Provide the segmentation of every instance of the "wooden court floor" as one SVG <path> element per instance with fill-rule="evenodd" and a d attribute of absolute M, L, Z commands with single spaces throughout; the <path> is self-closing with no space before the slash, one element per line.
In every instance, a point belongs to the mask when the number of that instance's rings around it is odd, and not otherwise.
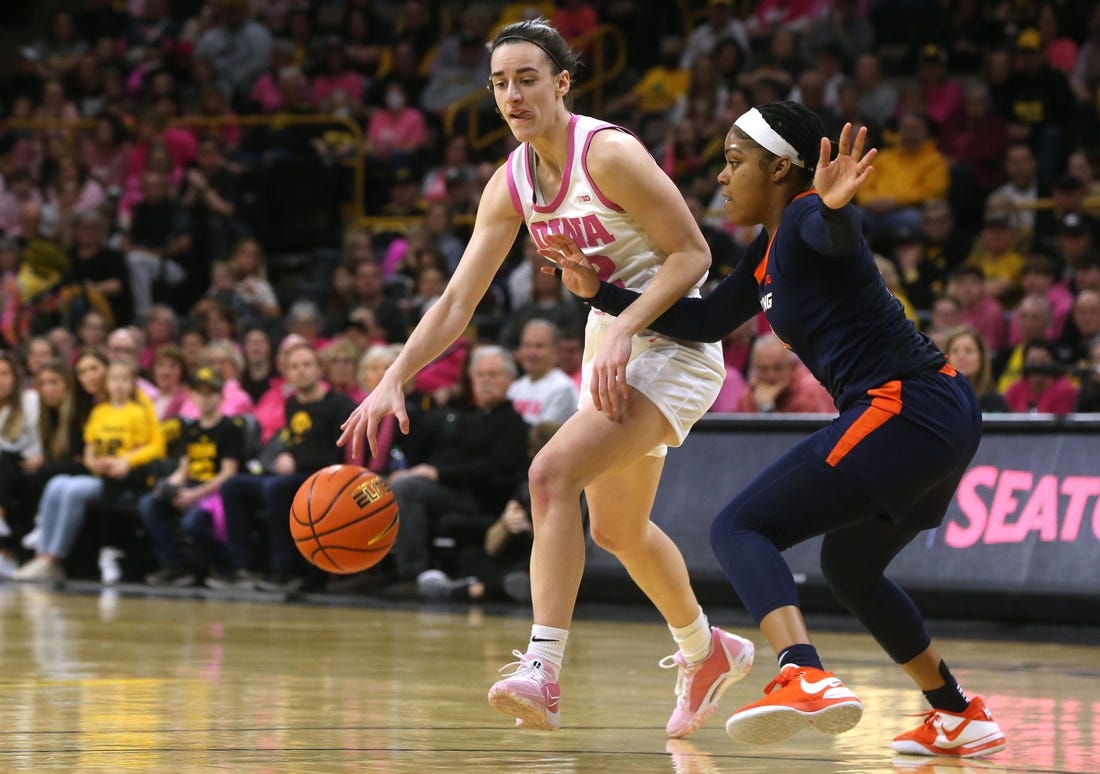
<path fill-rule="evenodd" d="M 965 772 L 1100 772 L 1100 646 L 941 638 L 941 645 L 964 684 L 982 693 L 1008 735 L 1009 749 L 992 758 L 973 763 L 892 755 L 891 737 L 918 722 L 923 700 L 866 635 L 821 633 L 816 639 L 828 666 L 839 672 L 865 703 L 864 719 L 856 729 L 835 739 L 808 730 L 776 748 L 738 746 L 725 737 L 722 724 L 730 711 L 756 698 L 775 670 L 771 654 L 761 654 L 752 673 L 727 693 L 716 716 L 688 741 L 668 741 L 663 728 L 673 702 L 674 672 L 659 669 L 656 662 L 672 650 L 667 631 L 657 622 L 577 620 L 562 677 L 563 730 L 557 733 L 521 732 L 488 708 L 484 697 L 498 670 L 528 635 L 529 612 L 456 607 L 303 605 L 261 598 L 148 597 L 131 590 L 77 593 L 8 584 L 0 588 L 0 772 L 514 772 L 715 774 L 719 772 L 900 772 L 914 774 Z"/>

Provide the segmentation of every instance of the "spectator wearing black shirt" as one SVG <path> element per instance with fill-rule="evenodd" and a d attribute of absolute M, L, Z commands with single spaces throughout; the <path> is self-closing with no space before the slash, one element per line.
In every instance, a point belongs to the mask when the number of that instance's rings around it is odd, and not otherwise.
<path fill-rule="evenodd" d="M 189 213 L 169 194 L 169 182 L 165 175 L 155 170 L 146 170 L 142 180 L 142 199 L 133 210 L 126 246 L 126 260 L 128 268 L 135 316 L 142 316 L 153 304 L 153 286 L 158 282 L 168 285 L 177 285 L 186 279 L 186 271 L 180 262 L 185 260 L 191 245 L 190 222 Z"/>
<path fill-rule="evenodd" d="M 270 334 L 263 326 L 255 326 L 245 331 L 243 339 L 243 353 L 245 367 L 240 379 L 241 385 L 252 399 L 254 404 L 258 403 L 262 395 L 270 388 L 275 375 L 273 359 L 273 347 Z"/>
<path fill-rule="evenodd" d="M 375 261 L 359 261 L 354 268 L 354 294 L 350 301 L 343 317 L 349 317 L 356 308 L 367 307 L 373 314 L 378 327 L 382 330 L 385 340 L 390 343 L 402 342 L 407 338 L 408 323 L 399 305 L 392 299 L 386 296 L 383 274 L 380 266 Z"/>
<path fill-rule="evenodd" d="M 1054 258 L 1062 265 L 1069 264 L 1091 245 L 1100 244 L 1100 220 L 1084 211 L 1086 187 L 1081 179 L 1065 173 L 1054 182 L 1051 192 L 1054 207 L 1041 210 L 1035 215 L 1033 248 Z M 1064 241 L 1065 237 L 1081 239 L 1068 246 Z"/>
<path fill-rule="evenodd" d="M 402 515 L 402 524 L 393 550 L 396 580 L 389 593 L 399 596 L 416 592 L 416 578 L 431 567 L 431 534 L 447 527 L 476 534 L 480 538 L 501 512 L 526 472 L 528 427 L 507 398 L 507 392 L 516 375 L 516 367 L 508 351 L 496 346 L 475 349 L 470 358 L 469 371 L 472 387 L 472 405 L 465 407 L 447 405 L 424 417 L 418 430 L 423 458 L 409 456 L 410 467 L 391 473 L 390 482 Z"/>
<path fill-rule="evenodd" d="M 71 316 L 78 318 L 90 307 L 111 313 L 113 327 L 128 325 L 132 319 L 132 298 L 126 261 L 122 253 L 105 246 L 102 220 L 95 211 L 87 211 L 76 215 L 73 235 L 74 243 L 70 256 L 71 262 L 69 273 L 61 283 L 76 290 Z M 101 300 L 106 302 L 107 309 L 102 309 Z"/>
<path fill-rule="evenodd" d="M 1066 76 L 1050 64 L 1043 51 L 1041 37 L 1037 30 L 1029 28 L 1021 31 L 1016 40 L 1017 68 L 1008 78 L 1006 86 L 1009 101 L 1007 118 L 1020 138 L 1028 141 L 1036 155 L 1040 180 L 1050 181 L 1061 167 L 1068 137 L 1064 129 L 1071 123 L 1075 107 L 1074 96 Z"/>
<path fill-rule="evenodd" d="M 916 231 L 902 230 L 894 240 L 892 257 L 899 270 L 903 287 L 908 298 L 916 309 L 929 310 L 935 298 L 946 291 L 948 277 L 955 268 L 964 262 L 969 255 L 973 238 L 962 229 L 957 227 L 951 206 L 944 199 L 932 199 L 922 204 L 920 228 Z"/>
<path fill-rule="evenodd" d="M 1094 413 L 1100 412 L 1100 336 L 1096 336 L 1090 343 L 1089 352 L 1089 359 L 1087 365 L 1090 370 L 1087 376 L 1082 379 L 1075 411 Z"/>
<path fill-rule="evenodd" d="M 221 507 L 216 495 L 222 483 L 237 473 L 243 457 L 244 422 L 240 417 L 225 417 L 221 411 L 223 380 L 215 369 L 205 365 L 191 377 L 191 394 L 199 412 L 199 419 L 184 426 L 182 433 L 182 455 L 176 470 L 140 499 L 138 507 L 160 569 L 145 578 L 150 585 L 187 586 L 195 580 L 195 570 L 204 571 L 208 565 L 224 558 L 224 544 L 214 538 L 213 512 Z M 184 535 L 191 550 L 184 548 Z"/>
<path fill-rule="evenodd" d="M 233 245 L 247 234 L 247 230 L 237 218 L 237 212 L 241 201 L 242 191 L 238 176 L 229 168 L 217 138 L 208 136 L 199 142 L 195 167 L 189 170 L 186 176 L 186 186 L 180 201 L 190 214 L 194 276 L 189 278 L 189 285 L 205 288 L 209 281 L 209 266 L 214 261 L 228 261 Z"/>
<path fill-rule="evenodd" d="M 302 586 L 305 565 L 291 538 L 288 520 L 289 506 L 298 488 L 313 473 L 323 467 L 344 462 L 344 451 L 334 443 L 341 433 L 341 425 L 355 405 L 349 398 L 328 389 L 321 380 L 322 370 L 319 355 L 310 345 L 298 344 L 285 353 L 286 378 L 294 391 L 285 404 L 285 424 L 278 437 L 282 448 L 262 475 L 239 474 L 226 479 L 221 489 L 229 546 L 230 574 L 208 579 L 208 586 L 260 587 L 265 590 L 287 592 Z M 250 515 L 260 508 L 266 510 L 269 541 L 269 575 L 260 581 L 255 574 L 260 566 L 250 541 Z"/>

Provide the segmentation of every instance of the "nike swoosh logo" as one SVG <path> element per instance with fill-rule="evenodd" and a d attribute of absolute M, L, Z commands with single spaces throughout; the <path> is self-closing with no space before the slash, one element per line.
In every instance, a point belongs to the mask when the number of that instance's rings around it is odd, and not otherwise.
<path fill-rule="evenodd" d="M 543 638 L 532 636 L 531 638 L 531 642 L 559 642 L 555 639 Z"/>
<path fill-rule="evenodd" d="M 953 730 L 948 730 L 941 725 L 941 730 L 946 739 L 951 742 L 956 741 L 960 735 L 970 723 L 970 720 L 965 719 Z"/>
<path fill-rule="evenodd" d="M 558 712 L 560 697 L 560 691 L 554 689 L 548 685 L 544 689 L 544 693 L 547 700 L 547 708 L 550 713 L 554 713 Z"/>
<path fill-rule="evenodd" d="M 829 688 L 836 687 L 841 684 L 839 680 L 835 678 L 828 678 L 815 682 L 807 682 L 805 678 L 801 678 L 801 686 L 803 691 L 808 694 L 816 694 L 821 693 Z"/>

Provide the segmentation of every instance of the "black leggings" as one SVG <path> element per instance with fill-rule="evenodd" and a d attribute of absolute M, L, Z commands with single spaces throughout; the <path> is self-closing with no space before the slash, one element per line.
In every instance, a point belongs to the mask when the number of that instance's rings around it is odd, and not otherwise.
<path fill-rule="evenodd" d="M 893 524 L 864 492 L 800 444 L 770 466 L 718 514 L 711 526 L 711 545 L 733 587 L 757 622 L 779 607 L 798 605 L 797 589 L 791 572 L 780 552 L 809 538 L 825 534 L 821 550 L 821 568 L 828 585 L 839 600 L 866 628 L 896 663 L 905 663 L 923 652 L 931 642 L 919 612 L 907 593 L 882 574 L 892 559 L 919 534 L 917 530 Z"/>

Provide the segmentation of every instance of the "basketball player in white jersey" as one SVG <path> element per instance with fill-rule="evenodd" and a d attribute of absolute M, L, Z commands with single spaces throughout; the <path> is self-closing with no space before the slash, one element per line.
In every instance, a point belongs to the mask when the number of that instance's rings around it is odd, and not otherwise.
<path fill-rule="evenodd" d="M 667 621 L 679 651 L 661 663 L 678 669 L 677 705 L 666 727 L 670 736 L 683 737 L 700 727 L 714 710 L 723 691 L 747 672 L 754 656 L 752 642 L 710 626 L 695 597 L 680 550 L 649 518 L 668 445 L 680 445 L 693 423 L 711 406 L 725 376 L 719 345 L 677 342 L 647 331 L 645 327 L 679 297 L 696 293 L 710 265 L 709 248 L 677 189 L 634 135 L 595 119 L 570 113 L 566 103 L 577 56 L 547 22 L 539 20 L 508 25 L 491 42 L 491 88 L 499 111 L 520 145 L 484 188 L 471 240 L 446 291 L 421 321 L 379 385 L 347 419 L 339 444 L 350 442 L 356 455 L 364 432 L 373 450 L 380 419 L 394 413 L 403 432 L 409 431 L 402 386 L 462 333 L 524 223 L 540 248 L 548 248 L 547 235 L 558 233 L 572 237 L 605 279 L 644 293 L 618 318 L 593 310 L 587 325 L 580 407 L 533 460 L 529 475 L 534 541 L 530 570 L 534 623 L 526 650 L 489 692 L 490 706 L 513 717 L 524 728 L 554 730 L 560 726 L 558 676 L 584 564 L 585 546 L 579 500 L 583 490 L 588 501 L 592 539 L 617 557 Z M 607 400 L 607 389 L 617 381 L 626 400 Z"/>

